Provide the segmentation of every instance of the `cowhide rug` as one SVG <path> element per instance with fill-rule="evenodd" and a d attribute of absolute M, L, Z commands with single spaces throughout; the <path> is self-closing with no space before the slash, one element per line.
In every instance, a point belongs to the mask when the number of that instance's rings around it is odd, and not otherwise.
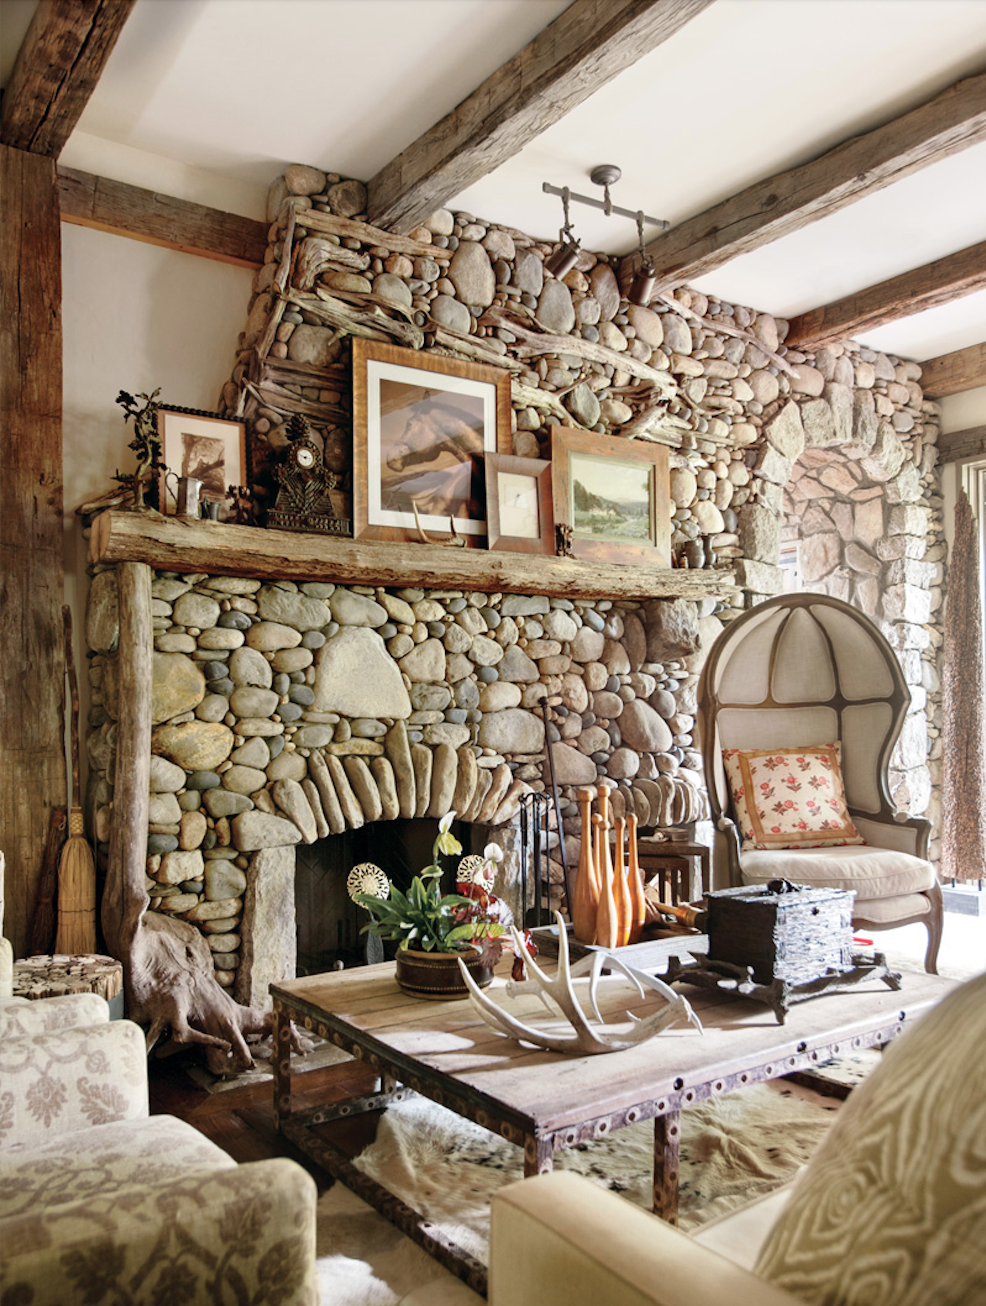
<path fill-rule="evenodd" d="M 681 1228 L 690 1230 L 787 1182 L 808 1159 L 830 1124 L 839 1100 L 776 1080 L 702 1103 L 683 1113 L 679 1191 Z M 520 1149 L 421 1097 L 390 1106 L 379 1124 L 376 1139 L 356 1161 L 356 1166 L 394 1192 L 479 1259 L 486 1261 L 491 1198 L 498 1188 L 523 1177 Z M 322 1306 L 393 1306 L 410 1288 L 445 1276 L 439 1264 L 338 1183 L 319 1202 L 319 1268 L 322 1281 Z M 575 1170 L 646 1209 L 650 1209 L 654 1124 L 648 1121 L 555 1156 L 556 1167 Z M 864 1053 L 840 1062 L 836 1077 L 853 1083 L 864 1077 L 879 1053 Z"/>

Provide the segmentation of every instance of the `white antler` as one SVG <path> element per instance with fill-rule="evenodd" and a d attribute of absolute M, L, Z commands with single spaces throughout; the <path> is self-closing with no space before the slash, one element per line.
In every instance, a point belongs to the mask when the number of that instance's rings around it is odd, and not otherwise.
<path fill-rule="evenodd" d="M 539 1029 L 509 1014 L 476 985 L 461 959 L 459 965 L 475 1008 L 487 1023 L 500 1033 L 551 1051 L 577 1055 L 597 1054 L 625 1049 L 643 1042 L 678 1020 L 687 1020 L 702 1033 L 702 1027 L 687 1001 L 661 980 L 625 964 L 613 954 L 597 951 L 571 966 L 565 923 L 560 913 L 555 913 L 559 931 L 559 948 L 557 974 L 551 978 L 531 958 L 524 958 L 530 977 L 522 981 L 507 981 L 507 995 L 536 993 L 552 1014 L 556 1010 L 572 1025 L 572 1034 Z M 627 1011 L 632 1027 L 627 1033 L 609 1033 L 594 1027 L 576 996 L 574 981 L 588 972 L 587 996 L 597 1025 L 605 1025 L 597 1004 L 598 983 L 604 966 L 620 971 L 635 985 L 641 997 L 648 988 L 662 996 L 668 1006 L 642 1020 Z M 519 955 L 524 956 L 523 939 L 514 928 L 511 932 Z"/>
<path fill-rule="evenodd" d="M 412 500 L 412 508 L 418 535 L 422 543 L 432 543 L 450 547 L 464 547 L 466 543 L 465 538 L 458 535 L 454 522 L 454 516 L 450 514 L 449 521 L 451 534 L 449 538 L 443 539 L 428 533 L 423 527 L 416 501 Z"/>

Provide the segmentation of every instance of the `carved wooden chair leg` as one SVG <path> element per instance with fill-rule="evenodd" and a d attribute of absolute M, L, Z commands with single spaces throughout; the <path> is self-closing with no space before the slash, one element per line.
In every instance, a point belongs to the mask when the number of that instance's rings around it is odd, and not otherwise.
<path fill-rule="evenodd" d="M 924 894 L 929 900 L 931 909 L 925 923 L 928 931 L 928 941 L 925 959 L 925 971 L 930 974 L 937 974 L 937 960 L 943 929 L 943 899 L 940 885 L 936 884 Z"/>

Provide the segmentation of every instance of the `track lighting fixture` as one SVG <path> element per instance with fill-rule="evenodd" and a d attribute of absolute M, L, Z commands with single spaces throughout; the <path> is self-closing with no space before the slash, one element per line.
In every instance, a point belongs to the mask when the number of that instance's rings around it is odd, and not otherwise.
<path fill-rule="evenodd" d="M 542 184 L 542 192 L 560 196 L 563 202 L 564 224 L 559 233 L 559 243 L 545 261 L 545 270 L 560 279 L 576 264 L 581 246 L 572 231 L 569 215 L 569 203 L 573 201 L 600 209 L 608 216 L 614 213 L 636 220 L 638 236 L 638 247 L 641 263 L 631 285 L 628 297 L 630 303 L 643 306 L 649 302 L 657 277 L 653 262 L 645 253 L 642 225 L 646 222 L 663 230 L 669 229 L 669 222 L 651 217 L 639 210 L 633 211 L 614 205 L 610 195 L 610 187 L 621 178 L 621 170 L 617 165 L 603 164 L 593 168 L 589 174 L 591 182 L 604 188 L 603 201 L 571 192 L 568 187 L 558 188 L 546 182 Z"/>
<path fill-rule="evenodd" d="M 644 215 L 639 210 L 636 215 L 638 235 L 638 250 L 641 261 L 628 293 L 628 302 L 634 305 L 645 306 L 649 303 L 657 278 L 653 262 L 645 252 L 643 236 Z"/>
<path fill-rule="evenodd" d="M 560 280 L 575 266 L 580 252 L 580 245 L 572 230 L 569 213 L 570 191 L 566 186 L 559 192 L 563 203 L 563 226 L 559 232 L 559 244 L 544 262 L 545 270 Z"/>

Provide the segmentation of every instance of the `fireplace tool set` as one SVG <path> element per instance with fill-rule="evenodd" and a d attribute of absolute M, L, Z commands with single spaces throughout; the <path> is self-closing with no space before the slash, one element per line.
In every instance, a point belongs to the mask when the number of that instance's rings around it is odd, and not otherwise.
<path fill-rule="evenodd" d="M 550 915 L 544 900 L 550 889 L 550 819 L 551 797 L 548 793 L 531 791 L 522 796 L 520 804 L 520 826 L 521 846 L 520 869 L 520 899 L 522 906 L 523 927 L 540 927 Z M 532 899 L 528 897 L 531 880 L 533 884 Z"/>

